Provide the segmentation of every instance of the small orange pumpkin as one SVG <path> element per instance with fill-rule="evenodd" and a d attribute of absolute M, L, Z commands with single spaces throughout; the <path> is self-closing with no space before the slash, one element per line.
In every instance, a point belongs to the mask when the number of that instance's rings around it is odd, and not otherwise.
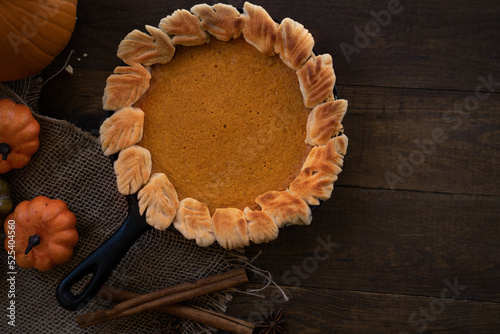
<path fill-rule="evenodd" d="M 0 8 L 0 81 L 8 81 L 22 79 L 37 74 L 51 63 L 56 56 L 62 51 L 67 44 L 73 32 L 76 20 L 77 0 L 19 0 L 13 1 L 1 0 Z"/>
<path fill-rule="evenodd" d="M 5 219 L 4 226 L 6 237 L 4 246 L 10 256 L 15 254 L 16 264 L 24 268 L 35 268 L 41 271 L 47 271 L 58 265 L 66 263 L 73 256 L 73 249 L 76 245 L 79 238 L 76 228 L 76 217 L 68 208 L 64 200 L 50 199 L 44 196 L 39 196 L 31 201 L 24 201 L 18 204 L 13 212 Z"/>
<path fill-rule="evenodd" d="M 30 110 L 27 106 L 15 103 L 7 98 L 0 100 L 0 174 L 5 173 L 12 169 L 22 168 L 30 161 L 33 154 L 38 150 L 39 144 L 39 135 L 40 127 L 38 122 L 34 119 Z"/>

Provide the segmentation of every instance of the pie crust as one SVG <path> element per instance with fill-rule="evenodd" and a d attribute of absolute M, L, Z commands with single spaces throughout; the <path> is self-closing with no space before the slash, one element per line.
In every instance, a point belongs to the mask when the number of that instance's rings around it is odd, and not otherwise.
<path fill-rule="evenodd" d="M 103 98 L 103 109 L 115 111 L 102 125 L 100 131 L 101 144 L 105 155 L 118 154 L 114 167 L 117 178 L 118 191 L 125 195 L 137 193 L 141 215 L 145 213 L 147 223 L 160 230 L 168 228 L 171 224 L 188 239 L 195 240 L 199 246 L 208 246 L 216 241 L 223 247 L 229 249 L 247 246 L 250 242 L 261 243 L 276 239 L 280 228 L 289 225 L 310 225 L 312 218 L 311 207 L 330 197 L 337 177 L 341 170 L 348 143 L 347 137 L 343 133 L 342 121 L 347 109 L 347 101 L 335 99 L 333 92 L 335 77 L 331 56 L 327 54 L 317 55 L 313 52 L 314 40 L 308 30 L 301 24 L 287 17 L 277 24 L 262 7 L 245 2 L 242 13 L 231 5 L 217 4 L 212 6 L 205 4 L 196 5 L 189 10 L 178 10 L 161 20 L 158 27 L 145 26 L 149 34 L 136 30 L 129 33 L 119 45 L 117 55 L 128 66 L 118 66 L 107 80 Z M 189 46 L 203 45 L 213 38 L 226 42 L 241 37 L 265 56 L 277 55 L 291 69 L 295 71 L 304 106 L 310 111 L 307 120 L 304 142 L 311 147 L 299 172 L 285 190 L 270 189 L 255 199 L 255 207 L 250 208 L 218 207 L 211 213 L 206 204 L 194 198 L 188 197 L 179 200 L 175 186 L 166 174 L 155 172 L 149 150 L 140 146 L 143 133 L 145 113 L 134 105 L 149 89 L 151 77 L 151 65 L 169 63 L 175 55 L 176 45 Z"/>

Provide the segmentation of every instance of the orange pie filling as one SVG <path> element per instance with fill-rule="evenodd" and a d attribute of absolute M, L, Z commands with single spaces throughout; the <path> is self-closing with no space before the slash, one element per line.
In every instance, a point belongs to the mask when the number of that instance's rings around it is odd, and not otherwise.
<path fill-rule="evenodd" d="M 190 11 L 178 10 L 160 21 L 159 27 L 146 26 L 147 34 L 134 29 L 120 44 L 117 54 L 128 66 L 118 66 L 107 81 L 103 99 L 103 109 L 116 111 L 100 126 L 101 142 L 105 156 L 120 152 L 114 165 L 119 191 L 125 195 L 137 193 L 140 211 L 148 223 L 158 229 L 165 229 L 173 224 L 178 231 L 201 246 L 207 246 L 215 242 L 228 249 L 246 246 L 251 241 L 256 243 L 267 242 L 276 238 L 280 227 L 297 224 L 308 225 L 312 221 L 310 207 L 329 198 L 341 169 L 348 142 L 341 123 L 347 108 L 347 101 L 335 99 L 332 92 L 335 82 L 331 55 L 316 55 L 312 52 L 314 41 L 310 33 L 300 24 L 288 18 L 276 23 L 263 8 L 246 2 L 242 13 L 230 5 L 195 5 Z"/>
<path fill-rule="evenodd" d="M 144 133 L 139 145 L 149 150 L 152 158 L 152 172 L 164 172 L 175 187 L 180 200 L 191 196 L 206 204 L 212 213 L 218 208 L 236 207 L 242 210 L 246 207 L 257 209 L 255 198 L 269 190 L 285 190 L 299 172 L 310 148 L 305 142 L 307 118 L 311 109 L 304 106 L 295 72 L 286 66 L 278 56 L 270 57 L 263 55 L 241 38 L 226 43 L 215 39 L 201 46 L 177 48 L 175 56 L 170 62 L 152 66 L 150 88 L 135 105 L 145 111 Z"/>

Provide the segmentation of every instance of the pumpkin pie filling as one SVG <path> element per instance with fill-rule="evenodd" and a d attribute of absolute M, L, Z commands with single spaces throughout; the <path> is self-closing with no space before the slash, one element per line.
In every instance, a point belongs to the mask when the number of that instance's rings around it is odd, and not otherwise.
<path fill-rule="evenodd" d="M 255 198 L 268 190 L 285 190 L 298 173 L 311 147 L 304 142 L 307 118 L 310 110 L 304 106 L 295 72 L 283 63 L 278 56 L 269 57 L 262 54 L 242 38 L 225 42 L 213 38 L 208 44 L 192 47 L 178 47 L 174 57 L 169 63 L 152 65 L 150 88 L 135 105 L 145 111 L 144 133 L 139 145 L 151 151 L 154 172 L 164 172 L 176 188 L 180 200 L 187 197 L 193 197 L 206 204 L 212 213 L 216 208 L 233 207 L 243 210 L 246 206 L 256 209 Z"/>

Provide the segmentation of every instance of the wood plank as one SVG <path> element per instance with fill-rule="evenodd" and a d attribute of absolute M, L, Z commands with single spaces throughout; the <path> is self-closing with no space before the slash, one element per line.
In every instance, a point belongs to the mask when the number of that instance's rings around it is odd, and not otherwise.
<path fill-rule="evenodd" d="M 498 94 L 491 94 L 470 111 L 455 109 L 455 104 L 463 107 L 465 102 L 476 96 L 472 93 L 445 91 L 435 91 L 339 86 L 341 96 L 349 100 L 349 108 L 343 123 L 350 142 L 343 171 L 339 178 L 339 184 L 356 186 L 391 189 L 403 189 L 424 191 L 498 196 L 500 192 L 500 153 L 498 149 L 500 142 L 500 119 L 497 115 L 500 99 Z"/>
<path fill-rule="evenodd" d="M 332 198 L 317 209 L 313 215 L 313 223 L 309 226 L 292 226 L 281 230 L 278 239 L 268 244 L 251 246 L 248 250 L 248 256 L 253 257 L 262 249 L 262 253 L 256 260 L 257 266 L 272 273 L 280 285 L 389 293 L 421 295 L 439 297 L 444 281 L 470 286 L 459 298 L 466 299 L 500 302 L 500 277 L 498 273 L 500 262 L 498 243 L 500 228 L 498 221 L 500 214 L 499 197 L 454 195 L 382 190 L 359 189 L 348 187 L 337 187 Z"/>
<path fill-rule="evenodd" d="M 349 64 L 348 68 L 356 67 L 356 73 L 341 74 L 344 79 L 339 86 L 341 97 L 350 100 L 349 110 L 344 122 L 350 143 L 345 169 L 339 180 L 340 185 L 498 196 L 500 192 L 499 181 L 500 163 L 498 146 L 500 142 L 499 119 L 495 114 L 499 104 L 500 72 L 490 63 L 485 67 L 469 65 L 459 73 L 470 80 L 460 86 L 461 92 L 435 90 L 393 89 L 353 86 L 351 85 L 382 85 L 385 79 L 400 83 L 396 86 L 414 87 L 403 83 L 401 75 L 423 83 L 426 88 L 441 88 L 423 80 L 422 76 L 436 82 L 443 79 L 434 75 L 439 72 L 424 61 L 412 62 L 404 61 L 404 69 L 393 58 L 388 64 L 373 68 L 383 80 L 369 82 L 364 79 L 373 77 L 354 64 Z M 190 7 L 192 2 L 184 1 L 157 4 L 147 0 L 135 13 L 133 20 L 123 18 L 132 10 L 132 4 L 126 4 L 119 10 L 111 4 L 105 5 L 97 12 L 86 6 L 79 6 L 79 20 L 72 41 L 66 50 L 43 75 L 47 77 L 59 70 L 68 56 L 68 50 L 73 48 L 75 53 L 70 62 L 76 72 L 72 77 L 64 72 L 45 85 L 40 103 L 42 112 L 55 117 L 65 118 L 95 134 L 102 116 L 101 100 L 106 78 L 120 62 L 115 53 L 119 41 L 128 32 L 147 23 L 156 22 L 166 13 L 180 7 Z M 334 10 L 326 10 L 327 3 L 315 3 L 314 11 L 305 11 L 295 3 L 288 6 L 280 2 L 266 6 L 271 14 L 279 19 L 285 16 L 304 18 L 306 27 L 311 25 L 311 31 L 318 34 L 318 48 L 328 39 L 329 53 L 337 44 L 324 36 L 333 29 L 322 30 L 317 25 L 319 21 L 334 25 L 335 19 L 325 20 L 312 19 L 313 14 L 340 16 L 340 35 L 346 25 L 351 26 L 362 14 L 352 11 L 376 8 L 381 4 L 365 0 L 366 6 L 341 6 L 342 2 L 335 3 Z M 438 29 L 433 24 L 445 29 L 442 23 L 432 21 L 423 23 L 418 13 L 429 10 L 430 3 L 404 3 L 406 9 L 400 13 L 420 27 L 419 39 Z M 472 17 L 488 12 L 482 18 L 485 22 L 481 29 L 491 29 L 491 12 L 484 3 L 474 6 Z M 446 2 L 435 10 L 454 13 L 461 4 Z M 407 21 L 393 21 L 388 27 L 401 35 L 399 25 Z M 442 61 L 446 64 L 461 64 L 468 59 L 475 59 L 464 54 L 460 61 Z M 493 43 L 494 38 L 486 38 L 475 42 L 481 48 L 482 43 Z M 471 18 L 460 10 L 460 20 L 470 23 Z M 464 24 L 456 28 L 459 35 L 469 25 Z M 337 74 L 342 73 L 342 62 L 336 62 Z M 369 49 L 359 55 L 374 58 Z M 453 77 L 453 83 L 445 86 L 456 89 L 457 78 Z M 450 47 L 447 43 L 435 43 L 436 47 Z M 405 44 L 399 46 L 407 52 L 412 49 Z M 482 86 L 478 100 L 475 90 Z M 444 37 L 455 40 L 449 31 Z M 374 61 L 363 61 L 362 64 L 370 64 Z M 473 67 L 474 74 L 466 74 Z M 407 39 L 415 40 L 416 36 L 412 35 Z M 407 68 L 418 65 L 424 68 Z M 376 47 L 380 51 L 388 48 Z M 492 95 L 487 89 L 496 91 Z"/>
<path fill-rule="evenodd" d="M 259 322 L 263 313 L 283 308 L 283 316 L 285 320 L 283 327 L 286 333 L 339 333 L 396 333 L 403 334 L 429 332 L 452 333 L 497 333 L 500 329 L 500 304 L 458 300 L 448 290 L 445 298 L 434 298 L 392 294 L 383 294 L 354 291 L 343 291 L 327 289 L 293 288 L 287 290 L 293 296 L 287 303 L 278 298 L 278 292 L 270 288 L 266 293 L 267 299 L 260 299 L 237 294 L 228 310 L 228 314 L 250 321 Z M 442 289 L 448 288 L 443 285 Z"/>
<path fill-rule="evenodd" d="M 358 85 L 462 90 L 475 88 L 478 76 L 491 74 L 500 81 L 500 63 L 498 59 L 498 41 L 500 37 L 500 8 L 494 0 L 483 1 L 472 5 L 468 0 L 450 1 L 441 1 L 439 7 L 432 0 L 410 1 L 406 0 L 385 2 L 370 0 L 360 0 L 354 6 L 347 0 L 330 1 L 274 2 L 256 0 L 252 2 L 264 6 L 272 16 L 279 20 L 285 17 L 290 17 L 300 22 L 311 31 L 316 41 L 316 47 L 319 52 L 333 54 L 339 84 Z M 105 70 L 111 70 L 121 62 L 116 56 L 116 50 L 121 38 L 134 29 L 144 30 L 144 24 L 156 26 L 161 18 L 180 8 L 190 8 L 200 0 L 159 2 L 154 0 L 144 0 L 139 7 L 135 2 L 123 2 L 109 1 L 99 4 L 99 11 L 81 2 L 78 7 L 78 19 L 75 31 L 67 49 L 75 49 L 75 59 L 86 53 L 85 61 L 71 61 L 73 66 Z M 379 18 L 379 25 L 373 15 L 388 10 L 389 3 L 395 14 Z M 244 1 L 235 0 L 228 2 L 241 7 Z M 347 45 L 357 50 L 353 53 L 344 51 Z M 365 31 L 367 24 L 370 29 L 368 35 L 357 30 Z M 365 39 L 358 37 L 364 34 Z"/>
<path fill-rule="evenodd" d="M 476 110 L 453 111 L 455 103 L 461 104 L 475 94 L 452 91 L 425 91 L 421 90 L 348 86 L 339 86 L 341 97 L 349 100 L 349 110 L 343 122 L 350 142 L 343 170 L 337 185 L 377 188 L 500 196 L 500 120 L 497 116 L 500 94 L 492 94 L 478 105 Z M 106 79 L 111 72 L 79 68 L 75 68 L 73 75 L 63 72 L 44 86 L 39 104 L 40 112 L 53 117 L 66 119 L 95 134 L 104 116 L 101 102 Z"/>
<path fill-rule="evenodd" d="M 462 90 L 475 86 L 477 76 L 492 73 L 500 81 L 500 66 L 497 41 L 500 40 L 500 9 L 493 0 L 477 3 L 463 0 L 457 1 L 440 1 L 438 7 L 434 1 L 428 0 L 419 1 L 401 0 L 396 14 L 391 15 L 391 21 L 377 33 L 376 24 L 371 12 L 378 13 L 397 1 L 364 1 L 353 6 L 336 1 L 334 10 L 326 11 L 317 22 L 329 22 L 326 31 L 331 32 L 331 39 L 327 43 L 326 49 L 334 54 L 336 70 L 341 84 L 370 85 L 393 87 L 409 87 L 413 88 Z M 359 53 L 352 54 L 350 64 L 341 49 L 341 43 L 346 43 L 359 49 Z M 367 24 L 375 32 L 373 37 L 368 36 L 368 44 L 358 37 L 357 27 L 366 34 Z"/>

